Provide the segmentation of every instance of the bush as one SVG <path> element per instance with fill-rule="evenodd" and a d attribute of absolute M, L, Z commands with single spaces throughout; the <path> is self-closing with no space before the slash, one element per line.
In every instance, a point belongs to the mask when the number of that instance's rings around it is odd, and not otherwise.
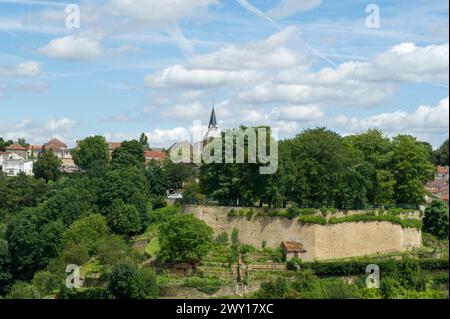
<path fill-rule="evenodd" d="M 292 270 L 296 271 L 296 270 L 300 269 L 300 266 L 302 262 L 300 258 L 296 257 L 294 257 L 286 262 L 286 265 L 288 270 Z"/>
<path fill-rule="evenodd" d="M 239 232 L 237 228 L 233 228 L 231 236 L 231 241 L 233 245 L 238 245 L 239 243 Z"/>
<path fill-rule="evenodd" d="M 215 243 L 221 245 L 227 245 L 228 243 L 228 234 L 227 232 L 223 232 L 216 236 Z"/>
<path fill-rule="evenodd" d="M 303 224 L 315 224 L 326 225 L 327 223 L 327 221 L 325 217 L 321 216 L 306 215 L 302 215 L 298 217 L 298 221 Z"/>
<path fill-rule="evenodd" d="M 159 291 L 156 280 L 156 274 L 150 268 L 138 269 L 137 265 L 129 260 L 124 260 L 115 265 L 111 273 L 108 277 L 108 290 L 113 296 L 119 299 L 152 299 L 157 297 Z"/>
<path fill-rule="evenodd" d="M 425 215 L 423 220 L 424 224 L 424 231 L 431 233 L 440 238 L 448 238 L 449 234 L 449 211 L 447 203 L 440 201 L 434 201 L 429 205 L 428 205 L 425 211 Z"/>

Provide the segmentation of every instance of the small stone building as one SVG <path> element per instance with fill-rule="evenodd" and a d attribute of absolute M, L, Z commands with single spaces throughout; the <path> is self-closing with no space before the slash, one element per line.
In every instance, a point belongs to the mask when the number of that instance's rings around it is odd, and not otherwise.
<path fill-rule="evenodd" d="M 281 245 L 285 256 L 287 261 L 295 257 L 302 259 L 302 254 L 307 252 L 306 251 L 302 243 L 297 241 L 283 241 Z"/>

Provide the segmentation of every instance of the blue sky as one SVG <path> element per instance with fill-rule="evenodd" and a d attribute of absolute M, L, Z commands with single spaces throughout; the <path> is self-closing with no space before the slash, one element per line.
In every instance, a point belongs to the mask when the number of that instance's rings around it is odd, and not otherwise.
<path fill-rule="evenodd" d="M 112 141 L 137 138 L 142 131 L 149 135 L 152 146 L 168 146 L 178 140 L 187 138 L 194 119 L 206 124 L 214 98 L 220 127 L 229 128 L 244 125 L 268 124 L 278 129 L 280 138 L 293 136 L 306 128 L 326 126 L 342 134 L 350 134 L 376 127 L 382 129 L 387 135 L 412 134 L 437 146 L 448 136 L 448 1 L 428 1 L 234 0 L 136 0 L 72 1 L 80 8 L 80 28 L 67 28 L 66 2 L 53 1 L 0 0 L 0 136 L 15 139 L 25 137 L 30 143 L 42 143 L 55 135 L 71 146 L 79 139 L 92 134 L 102 134 Z M 373 3 L 380 9 L 380 28 L 366 27 L 366 6 Z"/>

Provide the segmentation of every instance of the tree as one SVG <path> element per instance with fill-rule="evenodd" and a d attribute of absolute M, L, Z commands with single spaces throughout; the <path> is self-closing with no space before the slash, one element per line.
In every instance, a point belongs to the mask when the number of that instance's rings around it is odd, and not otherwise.
<path fill-rule="evenodd" d="M 143 227 L 138 209 L 134 205 L 126 204 L 121 200 L 116 200 L 111 206 L 107 215 L 108 224 L 113 231 L 118 234 L 129 236 L 136 233 L 140 232 Z"/>
<path fill-rule="evenodd" d="M 19 138 L 17 142 L 17 144 L 18 144 L 26 148 L 28 148 L 28 147 L 30 144 L 26 142 L 25 138 Z"/>
<path fill-rule="evenodd" d="M 9 287 L 12 282 L 11 265 L 11 261 L 8 249 L 8 242 L 0 237 L 0 296 L 5 294 L 7 291 Z"/>
<path fill-rule="evenodd" d="M 449 139 L 447 139 L 438 149 L 433 152 L 433 158 L 435 165 L 448 166 L 449 164 Z"/>
<path fill-rule="evenodd" d="M 40 299 L 41 297 L 38 291 L 38 289 L 31 284 L 21 281 L 19 281 L 14 284 L 13 284 L 9 293 L 6 297 L 6 299 Z"/>
<path fill-rule="evenodd" d="M 5 237 L 8 243 L 8 249 L 11 259 L 11 271 L 15 278 L 19 278 L 25 280 L 30 280 L 35 272 L 45 266 L 43 259 L 41 243 L 38 226 L 39 226 L 38 214 L 33 208 L 29 208 L 13 215 L 8 225 L 5 233 Z"/>
<path fill-rule="evenodd" d="M 147 180 L 149 188 L 149 192 L 151 196 L 156 197 L 161 196 L 165 196 L 168 186 L 169 182 L 168 177 L 165 171 L 158 161 L 152 159 L 147 165 L 145 173 Z"/>
<path fill-rule="evenodd" d="M 191 167 L 187 164 L 183 163 L 173 163 L 169 158 L 164 161 L 163 168 L 165 171 L 169 182 L 168 187 L 172 189 L 181 189 L 184 182 L 193 176 L 193 172 Z"/>
<path fill-rule="evenodd" d="M 117 168 L 127 166 L 138 166 L 142 165 L 145 161 L 144 152 L 144 147 L 140 142 L 135 140 L 127 141 L 122 142 L 120 147 L 116 148 L 112 153 L 112 157 L 111 164 Z"/>
<path fill-rule="evenodd" d="M 34 176 L 37 178 L 43 178 L 47 182 L 50 180 L 56 181 L 60 177 L 61 173 L 59 168 L 63 162 L 54 154 L 52 150 L 45 150 L 38 158 L 36 162 L 34 163 L 33 168 Z"/>
<path fill-rule="evenodd" d="M 141 133 L 139 141 L 143 146 L 144 148 L 144 150 L 151 150 L 150 148 L 148 136 L 144 133 Z"/>
<path fill-rule="evenodd" d="M 203 256 L 205 256 L 209 250 L 212 242 L 212 229 L 202 221 L 196 218 L 192 215 L 175 215 L 162 225 L 161 224 L 159 234 L 160 249 L 160 256 L 164 261 L 176 263 L 181 262 L 199 262 Z"/>
<path fill-rule="evenodd" d="M 425 214 L 423 221 L 423 230 L 443 239 L 448 238 L 449 234 L 449 211 L 447 203 L 442 201 L 435 200 L 430 204 L 426 207 Z"/>
<path fill-rule="evenodd" d="M 88 170 L 95 165 L 97 165 L 98 161 L 105 163 L 109 162 L 109 155 L 108 144 L 103 136 L 91 136 L 79 141 L 77 148 L 73 149 L 72 152 L 73 159 L 76 165 L 77 165 L 83 169 Z"/>
<path fill-rule="evenodd" d="M 148 190 L 147 181 L 145 177 L 144 171 L 141 170 L 135 167 L 126 167 L 110 171 L 106 175 L 100 187 L 99 194 L 98 203 L 102 211 L 107 215 L 107 210 L 115 200 L 121 200 L 126 204 L 132 204 L 137 208 L 141 216 L 142 223 L 146 221 L 146 214 Z"/>
<path fill-rule="evenodd" d="M 376 173 L 375 187 L 373 203 L 376 205 L 382 206 L 394 203 L 394 190 L 395 180 L 391 172 L 387 170 L 378 170 Z"/>
<path fill-rule="evenodd" d="M 96 242 L 103 238 L 107 235 L 109 231 L 105 217 L 99 214 L 90 214 L 75 221 L 65 232 L 62 240 L 64 247 L 74 244 L 80 243 L 85 244 L 90 251 L 92 251 Z"/>
<path fill-rule="evenodd" d="M 136 264 L 131 261 L 126 259 L 126 260 L 121 261 L 113 267 L 112 271 L 108 278 L 108 288 L 110 292 L 115 298 L 122 299 L 152 299 L 157 297 L 159 291 L 156 280 L 156 275 L 153 270 L 149 269 L 150 268 L 139 269 Z"/>
<path fill-rule="evenodd" d="M 0 139 L 0 151 L 3 151 L 3 153 L 6 149 L 6 147 L 14 143 L 12 140 L 9 140 L 5 141 L 1 136 Z"/>
<path fill-rule="evenodd" d="M 424 203 L 425 199 L 426 191 L 424 186 L 426 182 L 432 179 L 434 175 L 435 169 L 429 158 L 429 154 L 425 146 L 416 140 L 416 138 L 408 135 L 398 135 L 393 140 L 393 151 L 391 167 L 396 183 L 394 187 L 395 193 L 395 198 L 397 203 L 406 204 L 414 204 L 416 205 Z"/>
<path fill-rule="evenodd" d="M 99 241 L 95 249 L 96 251 L 96 256 L 103 265 L 111 266 L 117 264 L 121 260 L 131 255 L 132 251 L 127 244 L 123 238 L 117 235 L 111 235 Z"/>

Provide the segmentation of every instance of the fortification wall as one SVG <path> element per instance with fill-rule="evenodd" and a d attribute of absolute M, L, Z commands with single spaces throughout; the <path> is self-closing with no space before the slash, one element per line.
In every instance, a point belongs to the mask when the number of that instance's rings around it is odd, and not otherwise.
<path fill-rule="evenodd" d="M 264 240 L 267 247 L 277 248 L 282 241 L 291 240 L 302 242 L 307 252 L 299 256 L 305 261 L 321 260 L 370 255 L 379 253 L 400 252 L 420 247 L 422 243 L 421 232 L 414 228 L 403 228 L 399 225 L 386 222 L 351 222 L 332 225 L 306 225 L 299 223 L 296 218 L 291 220 L 281 217 L 253 216 L 250 221 L 245 217 L 228 217 L 228 213 L 231 207 L 209 206 L 192 206 L 188 205 L 183 207 L 183 213 L 191 213 L 214 229 L 215 236 L 226 231 L 230 239 L 233 228 L 238 229 L 240 242 L 246 244 L 250 244 L 256 247 L 260 248 Z"/>

